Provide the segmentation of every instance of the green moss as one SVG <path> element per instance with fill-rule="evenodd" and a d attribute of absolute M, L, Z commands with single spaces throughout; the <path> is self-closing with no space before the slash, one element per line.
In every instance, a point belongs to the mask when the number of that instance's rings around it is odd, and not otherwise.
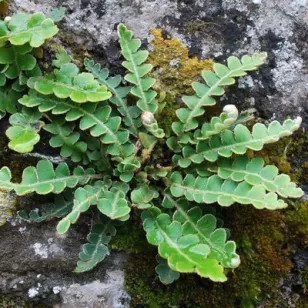
<path fill-rule="evenodd" d="M 46 308 L 47 306 L 42 304 L 26 302 L 20 298 L 18 297 L 12 297 L 5 295 L 0 295 L 0 308 L 16 308 L 14 307 L 23 308 Z"/>
<path fill-rule="evenodd" d="M 140 217 L 132 216 L 131 219 L 120 226 L 117 227 L 117 233 L 110 243 L 110 248 L 115 249 L 124 250 L 132 252 L 141 252 L 151 250 L 155 251 L 155 248 L 150 246 L 147 241 L 145 235 L 142 225 Z"/>

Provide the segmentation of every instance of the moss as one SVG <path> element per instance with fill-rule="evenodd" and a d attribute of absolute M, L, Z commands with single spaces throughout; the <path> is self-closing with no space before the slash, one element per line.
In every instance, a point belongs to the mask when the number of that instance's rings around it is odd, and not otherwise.
<path fill-rule="evenodd" d="M 47 306 L 42 304 L 34 303 L 27 302 L 18 297 L 13 297 L 1 294 L 0 297 L 0 308 L 12 308 L 16 307 L 21 308 L 46 308 Z"/>
<path fill-rule="evenodd" d="M 140 218 L 135 215 L 132 215 L 131 219 L 123 224 L 117 228 L 117 233 L 110 243 L 110 248 L 115 249 L 124 250 L 132 252 L 142 252 L 151 249 L 151 248 L 147 242 Z"/>
<path fill-rule="evenodd" d="M 167 130 L 170 129 L 171 124 L 176 117 L 175 114 L 175 110 L 179 107 L 177 103 L 177 95 L 192 94 L 191 83 L 199 79 L 201 70 L 206 69 L 211 69 L 213 65 L 213 60 L 200 60 L 196 57 L 189 57 L 188 49 L 176 38 L 164 39 L 161 29 L 154 29 L 150 32 L 154 38 L 150 41 L 151 47 L 150 55 L 148 61 L 153 65 L 154 69 L 151 74 L 157 81 L 154 89 L 160 92 L 162 88 L 166 97 L 163 102 L 167 104 L 157 118 L 160 125 Z"/>
<path fill-rule="evenodd" d="M 308 201 L 303 201 L 305 202 L 296 201 L 293 206 L 294 206 L 292 210 L 292 208 L 286 212 L 286 217 L 289 229 L 289 237 L 293 242 L 297 242 L 298 244 L 307 245 L 308 243 Z"/>
<path fill-rule="evenodd" d="M 3 19 L 4 18 L 8 15 L 9 4 L 9 1 L 7 0 L 3 0 L 5 1 L 0 2 L 0 15 Z"/>

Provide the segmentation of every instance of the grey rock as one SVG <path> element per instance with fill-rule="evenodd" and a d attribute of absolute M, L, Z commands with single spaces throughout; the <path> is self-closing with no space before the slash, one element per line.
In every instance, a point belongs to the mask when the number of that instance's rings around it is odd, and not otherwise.
<path fill-rule="evenodd" d="M 123 269 L 126 263 L 126 253 L 113 253 L 105 259 L 103 263 L 90 273 L 79 274 L 73 273 L 81 246 L 85 241 L 87 222 L 83 221 L 79 226 L 79 232 L 72 228 L 67 235 L 59 237 L 55 236 L 55 222 L 40 224 L 31 224 L 23 222 L 16 218 L 11 218 L 7 224 L 1 227 L 0 240 L 0 293 L 23 297 L 26 300 L 38 301 L 51 305 L 62 303 L 61 306 L 66 308 L 75 307 L 81 308 L 86 307 L 92 308 L 101 307 L 111 308 L 115 307 L 120 308 L 128 307 L 129 298 L 124 289 L 124 274 Z"/>

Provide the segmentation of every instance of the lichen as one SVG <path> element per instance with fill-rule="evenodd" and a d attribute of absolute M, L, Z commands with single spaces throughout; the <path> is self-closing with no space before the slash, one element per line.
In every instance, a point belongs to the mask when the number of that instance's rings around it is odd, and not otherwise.
<path fill-rule="evenodd" d="M 200 60 L 196 57 L 190 57 L 188 49 L 176 38 L 166 39 L 163 36 L 162 29 L 154 29 L 150 32 L 153 38 L 150 42 L 151 50 L 148 62 L 152 64 L 154 69 L 150 76 L 156 79 L 155 90 L 160 93 L 163 90 L 165 97 L 163 101 L 166 105 L 162 112 L 157 115 L 157 119 L 160 125 L 168 131 L 175 117 L 175 111 L 179 106 L 177 102 L 177 96 L 180 94 L 192 94 L 191 83 L 199 79 L 200 77 L 200 72 L 204 69 L 211 69 L 214 62 L 211 60 Z"/>

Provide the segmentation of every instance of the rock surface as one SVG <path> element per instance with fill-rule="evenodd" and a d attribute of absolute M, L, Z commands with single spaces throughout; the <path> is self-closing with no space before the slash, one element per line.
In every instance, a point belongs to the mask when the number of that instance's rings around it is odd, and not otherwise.
<path fill-rule="evenodd" d="M 241 109 L 255 108 L 263 118 L 280 120 L 299 115 L 303 117 L 303 127 L 308 129 L 308 106 L 307 102 L 308 86 L 307 64 L 308 56 L 308 3 L 304 0 L 279 0 L 265 1 L 243 0 L 61 0 L 11 0 L 10 9 L 12 13 L 23 11 L 29 12 L 42 11 L 47 13 L 57 6 L 67 7 L 67 15 L 60 25 L 61 33 L 59 37 L 63 44 L 69 48 L 79 45 L 102 63 L 106 63 L 116 70 L 120 67 L 120 55 L 116 39 L 115 27 L 118 23 L 123 22 L 134 31 L 135 35 L 143 40 L 145 47 L 150 39 L 149 30 L 153 28 L 162 28 L 167 37 L 173 36 L 179 38 L 184 45 L 188 47 L 191 55 L 223 61 L 231 54 L 236 55 L 265 51 L 269 53 L 269 64 L 261 69 L 259 74 L 240 79 L 238 85 L 231 89 L 228 103 L 236 103 Z M 129 298 L 124 289 L 124 277 L 123 270 L 126 260 L 126 253 L 113 253 L 95 271 L 81 276 L 72 273 L 81 245 L 85 240 L 85 223 L 77 228 L 72 228 L 67 237 L 59 238 L 55 237 L 55 222 L 40 225 L 21 223 L 13 220 L 0 229 L 0 292 L 52 304 L 61 303 L 62 308 L 81 307 L 129 307 Z"/>
<path fill-rule="evenodd" d="M 12 218 L 5 226 L 1 227 L 0 244 L 0 293 L 23 297 L 26 300 L 38 301 L 49 305 L 61 302 L 61 307 L 66 308 L 91 308 L 102 307 L 111 308 L 115 307 L 120 308 L 128 307 L 129 298 L 124 289 L 124 277 L 123 268 L 126 262 L 126 255 L 122 253 L 112 253 L 104 262 L 104 266 L 97 268 L 94 272 L 80 275 L 72 272 L 75 267 L 81 246 L 85 240 L 84 238 L 86 223 L 82 223 L 79 231 L 73 229 L 64 237 L 55 237 L 55 222 L 40 224 L 31 224 Z"/>

